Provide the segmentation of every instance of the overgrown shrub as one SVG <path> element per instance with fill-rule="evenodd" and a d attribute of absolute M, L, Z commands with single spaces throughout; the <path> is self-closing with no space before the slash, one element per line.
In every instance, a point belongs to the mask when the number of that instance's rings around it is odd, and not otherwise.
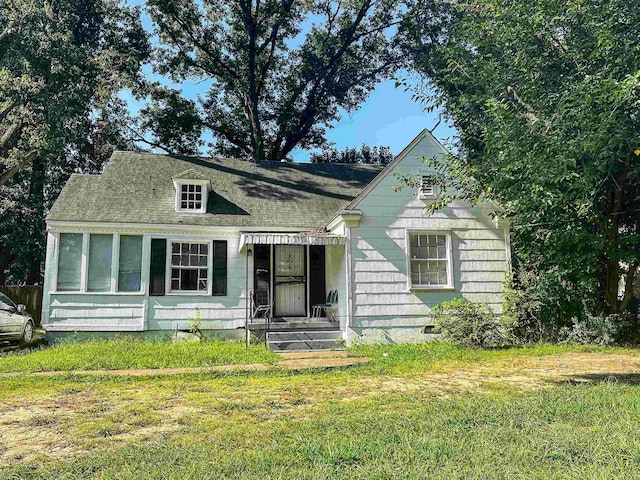
<path fill-rule="evenodd" d="M 441 334 L 443 339 L 457 346 L 475 348 L 495 348 L 504 346 L 508 343 L 505 333 L 505 328 L 486 305 L 470 302 L 463 298 L 459 298 L 437 305 L 432 309 L 431 314 L 435 323 L 436 331 Z"/>
<path fill-rule="evenodd" d="M 563 327 L 560 331 L 560 343 L 602 345 L 613 345 L 636 341 L 636 329 L 630 315 L 619 315 L 615 314 L 606 316 L 592 316 L 588 315 L 584 320 L 575 319 L 571 327 Z"/>
<path fill-rule="evenodd" d="M 506 274 L 504 283 L 502 324 L 505 330 L 505 336 L 509 338 L 511 343 L 517 345 L 522 345 L 540 342 L 546 340 L 551 330 L 544 323 L 541 315 L 542 305 L 539 299 L 531 291 L 524 288 L 514 286 L 513 274 Z"/>

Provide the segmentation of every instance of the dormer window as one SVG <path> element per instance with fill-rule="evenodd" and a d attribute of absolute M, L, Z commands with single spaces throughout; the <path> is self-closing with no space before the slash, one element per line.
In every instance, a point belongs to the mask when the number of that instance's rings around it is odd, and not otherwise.
<path fill-rule="evenodd" d="M 184 211 L 197 211 L 202 210 L 203 200 L 202 185 L 186 184 L 181 185 L 180 198 L 180 206 L 179 210 Z"/>
<path fill-rule="evenodd" d="M 210 181 L 202 174 L 192 169 L 177 175 L 172 178 L 174 185 L 176 194 L 175 199 L 175 211 L 181 213 L 206 213 L 207 209 L 208 194 L 210 190 Z"/>
<path fill-rule="evenodd" d="M 434 183 L 434 177 L 427 175 L 421 175 L 419 179 L 418 192 L 418 197 L 423 199 L 436 198 L 436 187 Z"/>

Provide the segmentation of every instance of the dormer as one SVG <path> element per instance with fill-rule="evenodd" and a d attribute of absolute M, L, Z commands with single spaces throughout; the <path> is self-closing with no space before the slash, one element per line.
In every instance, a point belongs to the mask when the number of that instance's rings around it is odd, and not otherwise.
<path fill-rule="evenodd" d="M 172 177 L 175 190 L 175 211 L 179 213 L 197 213 L 199 214 L 206 213 L 207 208 L 208 194 L 211 189 L 211 181 L 205 176 L 193 169 L 189 169 Z"/>

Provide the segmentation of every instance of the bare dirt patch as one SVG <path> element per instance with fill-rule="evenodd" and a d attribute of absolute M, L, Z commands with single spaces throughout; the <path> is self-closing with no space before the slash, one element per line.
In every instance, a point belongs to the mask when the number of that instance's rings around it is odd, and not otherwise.
<path fill-rule="evenodd" d="M 628 355 L 589 353 L 567 353 L 558 355 L 513 357 L 508 361 L 493 361 L 440 372 L 425 372 L 405 378 L 396 377 L 381 379 L 370 378 L 373 388 L 387 392 L 411 391 L 428 388 L 430 393 L 443 397 L 449 397 L 454 394 L 481 392 L 497 386 L 507 387 L 517 391 L 527 391 L 569 383 L 596 383 L 600 381 L 633 383 L 640 384 L 640 357 Z"/>

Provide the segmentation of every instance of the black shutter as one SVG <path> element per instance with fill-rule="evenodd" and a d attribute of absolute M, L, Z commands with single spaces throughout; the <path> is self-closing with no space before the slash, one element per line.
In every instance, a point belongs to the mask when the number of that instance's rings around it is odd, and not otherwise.
<path fill-rule="evenodd" d="M 217 296 L 225 296 L 227 293 L 227 241 L 213 240 L 213 274 L 212 295 Z"/>
<path fill-rule="evenodd" d="M 310 283 L 310 304 L 312 305 L 326 303 L 326 278 L 325 255 L 325 246 L 309 246 L 310 263 L 309 279 Z"/>
<path fill-rule="evenodd" d="M 154 296 L 160 296 L 165 294 L 166 253 L 167 240 L 163 239 L 151 239 L 150 283 L 149 288 L 149 295 Z"/>

